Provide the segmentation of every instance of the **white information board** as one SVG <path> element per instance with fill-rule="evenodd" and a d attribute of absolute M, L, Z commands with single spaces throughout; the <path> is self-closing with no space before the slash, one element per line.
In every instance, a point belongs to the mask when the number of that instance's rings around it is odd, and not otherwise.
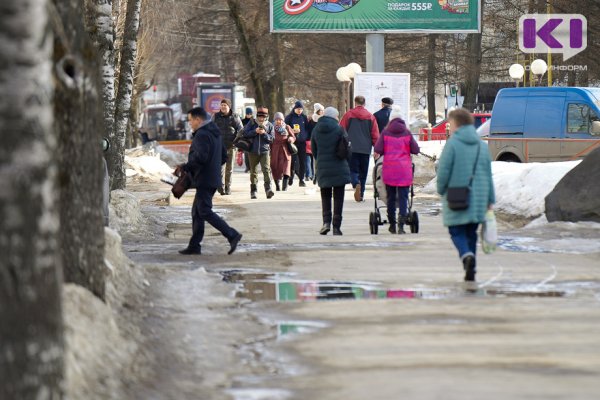
<path fill-rule="evenodd" d="M 355 74 L 354 83 L 354 96 L 361 95 L 365 97 L 366 101 L 365 107 L 372 113 L 381 109 L 381 98 L 388 97 L 394 100 L 394 105 L 400 106 L 403 119 L 408 123 L 410 108 L 410 73 L 385 73 L 363 72 Z"/>

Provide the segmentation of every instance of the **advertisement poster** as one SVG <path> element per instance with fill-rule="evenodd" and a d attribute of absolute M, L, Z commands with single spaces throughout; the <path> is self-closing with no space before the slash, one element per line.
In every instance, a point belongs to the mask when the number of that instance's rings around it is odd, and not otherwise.
<path fill-rule="evenodd" d="M 221 100 L 225 98 L 233 101 L 232 87 L 220 87 L 214 88 L 200 87 L 200 106 L 210 113 L 214 114 L 220 111 L 220 104 Z"/>
<path fill-rule="evenodd" d="M 355 74 L 354 87 L 354 96 L 361 95 L 365 97 L 366 101 L 365 107 L 372 113 L 381 109 L 381 98 L 388 97 L 394 100 L 394 106 L 400 106 L 403 120 L 408 121 L 410 106 L 410 73 L 380 73 L 364 72 Z"/>
<path fill-rule="evenodd" d="M 376 32 L 380 33 L 391 32 L 424 32 L 437 33 L 480 32 L 480 0 L 338 0 L 271 0 L 271 32 L 282 32 L 306 31 L 315 32 Z"/>

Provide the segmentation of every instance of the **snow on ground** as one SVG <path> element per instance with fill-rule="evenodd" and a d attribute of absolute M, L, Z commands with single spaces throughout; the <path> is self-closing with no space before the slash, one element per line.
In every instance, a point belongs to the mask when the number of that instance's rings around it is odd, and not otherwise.
<path fill-rule="evenodd" d="M 111 192 L 109 208 L 109 226 L 120 233 L 127 231 L 137 231 L 141 226 L 143 219 L 139 200 L 132 194 L 123 190 L 115 190 Z"/>
<path fill-rule="evenodd" d="M 175 152 L 157 144 L 155 141 L 150 143 L 125 151 L 125 159 L 126 173 L 127 177 L 135 177 L 144 178 L 157 181 L 165 175 L 171 174 L 176 165 L 187 162 L 187 156 L 183 154 Z"/>

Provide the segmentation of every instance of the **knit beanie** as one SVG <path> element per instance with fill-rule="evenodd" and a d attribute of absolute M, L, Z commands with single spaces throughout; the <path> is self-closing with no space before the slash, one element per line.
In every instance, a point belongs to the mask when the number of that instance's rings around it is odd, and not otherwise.
<path fill-rule="evenodd" d="M 304 108 L 303 104 L 301 100 L 297 100 L 294 105 L 293 109 L 302 108 L 302 109 Z"/>
<path fill-rule="evenodd" d="M 322 110 L 322 111 L 324 110 L 324 106 L 323 105 L 319 103 L 316 103 L 313 105 L 314 109 L 314 113 L 316 114 L 318 110 Z"/>
<path fill-rule="evenodd" d="M 227 104 L 230 109 L 232 104 L 230 99 L 229 99 L 223 98 L 225 99 L 222 99 L 220 103 L 223 104 Z"/>
<path fill-rule="evenodd" d="M 245 110 L 245 114 L 248 115 L 254 114 L 253 113 L 253 111 L 251 107 L 247 107 Z"/>
<path fill-rule="evenodd" d="M 284 116 L 283 113 L 280 112 L 276 112 L 274 115 L 274 120 L 281 119 L 279 120 L 284 120 Z"/>
<path fill-rule="evenodd" d="M 332 107 L 326 107 L 324 111 L 324 115 L 322 116 L 333 118 L 337 120 L 338 120 L 339 116 L 339 112 L 336 108 Z"/>
<path fill-rule="evenodd" d="M 392 105 L 389 119 L 391 122 L 394 118 L 395 119 L 399 118 L 403 120 L 402 112 L 401 107 L 397 106 L 393 106 Z"/>

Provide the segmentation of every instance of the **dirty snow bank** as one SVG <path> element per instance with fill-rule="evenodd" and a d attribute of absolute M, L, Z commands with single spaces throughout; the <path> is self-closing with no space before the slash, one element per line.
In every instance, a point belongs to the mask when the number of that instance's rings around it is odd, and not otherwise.
<path fill-rule="evenodd" d="M 153 142 L 147 144 L 131 149 L 125 151 L 125 158 L 126 176 L 144 180 L 158 181 L 165 175 L 171 174 L 176 165 L 187 162 L 187 156 L 170 150 Z"/>
<path fill-rule="evenodd" d="M 568 162 L 532 163 L 527 164 L 503 162 L 492 162 L 492 170 L 496 196 L 496 203 L 494 208 L 499 211 L 514 215 L 518 215 L 530 218 L 539 216 L 545 212 L 545 198 L 554 188 L 559 181 L 581 161 L 570 161 Z M 437 179 L 435 178 L 422 189 L 422 193 L 431 194 L 437 193 L 436 187 Z"/>
<path fill-rule="evenodd" d="M 65 355 L 66 385 L 67 397 L 73 399 L 123 399 L 128 397 L 125 391 L 127 377 L 133 378 L 133 359 L 145 358 L 139 354 L 137 343 L 141 340 L 141 335 L 135 323 L 136 318 L 131 311 L 142 301 L 144 281 L 142 270 L 130 261 L 121 251 L 121 237 L 110 228 L 105 228 L 105 262 L 108 272 L 106 284 L 106 304 L 83 287 L 72 284 L 64 285 L 62 294 L 66 344 Z"/>
<path fill-rule="evenodd" d="M 142 214 L 139 200 L 132 193 L 119 189 L 111 192 L 109 208 L 109 227 L 115 230 L 122 234 L 128 231 L 136 231 L 140 229 L 144 220 Z"/>

